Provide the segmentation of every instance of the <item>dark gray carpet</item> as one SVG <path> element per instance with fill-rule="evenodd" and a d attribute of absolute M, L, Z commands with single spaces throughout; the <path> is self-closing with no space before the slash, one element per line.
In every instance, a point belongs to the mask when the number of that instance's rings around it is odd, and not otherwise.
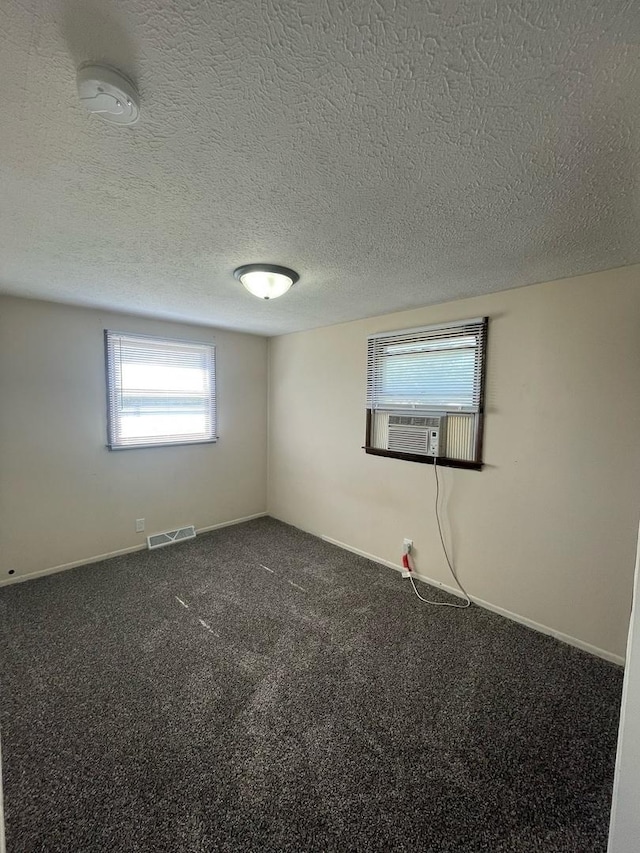
<path fill-rule="evenodd" d="M 0 590 L 2 720 L 8 853 L 119 851 L 417 851 L 586 853 L 605 850 L 622 678 L 620 669 L 478 608 L 453 610 L 422 605 L 399 575 L 273 520 L 261 519 L 159 551 L 138 553 Z"/>

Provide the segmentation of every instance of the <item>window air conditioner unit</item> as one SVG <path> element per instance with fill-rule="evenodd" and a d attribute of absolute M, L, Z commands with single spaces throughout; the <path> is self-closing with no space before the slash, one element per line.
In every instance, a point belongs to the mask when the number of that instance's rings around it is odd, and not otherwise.
<path fill-rule="evenodd" d="M 397 452 L 418 454 L 435 457 L 446 455 L 446 414 L 421 415 L 413 414 L 390 413 L 388 417 L 388 429 L 386 449 Z"/>

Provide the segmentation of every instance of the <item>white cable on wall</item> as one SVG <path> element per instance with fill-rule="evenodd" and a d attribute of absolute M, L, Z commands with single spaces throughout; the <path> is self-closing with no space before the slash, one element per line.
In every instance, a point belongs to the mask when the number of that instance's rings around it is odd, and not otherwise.
<path fill-rule="evenodd" d="M 456 584 L 466 598 L 465 602 L 461 604 L 446 602 L 437 602 L 427 599 L 420 595 L 417 588 L 412 574 L 408 575 L 415 593 L 420 600 L 430 605 L 450 607 L 458 609 L 464 609 L 469 607 L 471 603 L 470 597 L 459 580 L 448 553 L 444 539 L 439 513 L 439 500 L 440 488 L 437 464 L 437 457 L 434 457 L 433 465 L 435 477 L 436 485 L 435 512 L 438 530 L 443 551 L 451 574 Z"/>

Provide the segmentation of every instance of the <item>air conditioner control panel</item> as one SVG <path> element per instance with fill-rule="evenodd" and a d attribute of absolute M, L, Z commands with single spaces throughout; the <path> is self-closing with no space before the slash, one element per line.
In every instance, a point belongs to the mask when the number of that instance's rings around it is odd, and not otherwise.
<path fill-rule="evenodd" d="M 428 429 L 427 438 L 427 455 L 434 456 L 440 456 L 439 441 L 440 427 L 432 427 Z"/>

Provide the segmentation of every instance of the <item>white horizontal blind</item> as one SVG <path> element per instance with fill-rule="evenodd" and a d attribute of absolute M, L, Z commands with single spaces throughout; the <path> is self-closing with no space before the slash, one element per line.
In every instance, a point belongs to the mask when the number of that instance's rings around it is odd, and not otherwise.
<path fill-rule="evenodd" d="M 373 335 L 368 341 L 367 409 L 408 410 L 418 409 L 478 413 L 481 403 L 484 351 L 486 335 L 486 318 L 481 318 L 459 323 Z"/>
<path fill-rule="evenodd" d="M 108 444 L 111 449 L 211 441 L 216 439 L 215 367 L 215 347 L 211 345 L 171 340 L 106 331 L 108 411 Z"/>

